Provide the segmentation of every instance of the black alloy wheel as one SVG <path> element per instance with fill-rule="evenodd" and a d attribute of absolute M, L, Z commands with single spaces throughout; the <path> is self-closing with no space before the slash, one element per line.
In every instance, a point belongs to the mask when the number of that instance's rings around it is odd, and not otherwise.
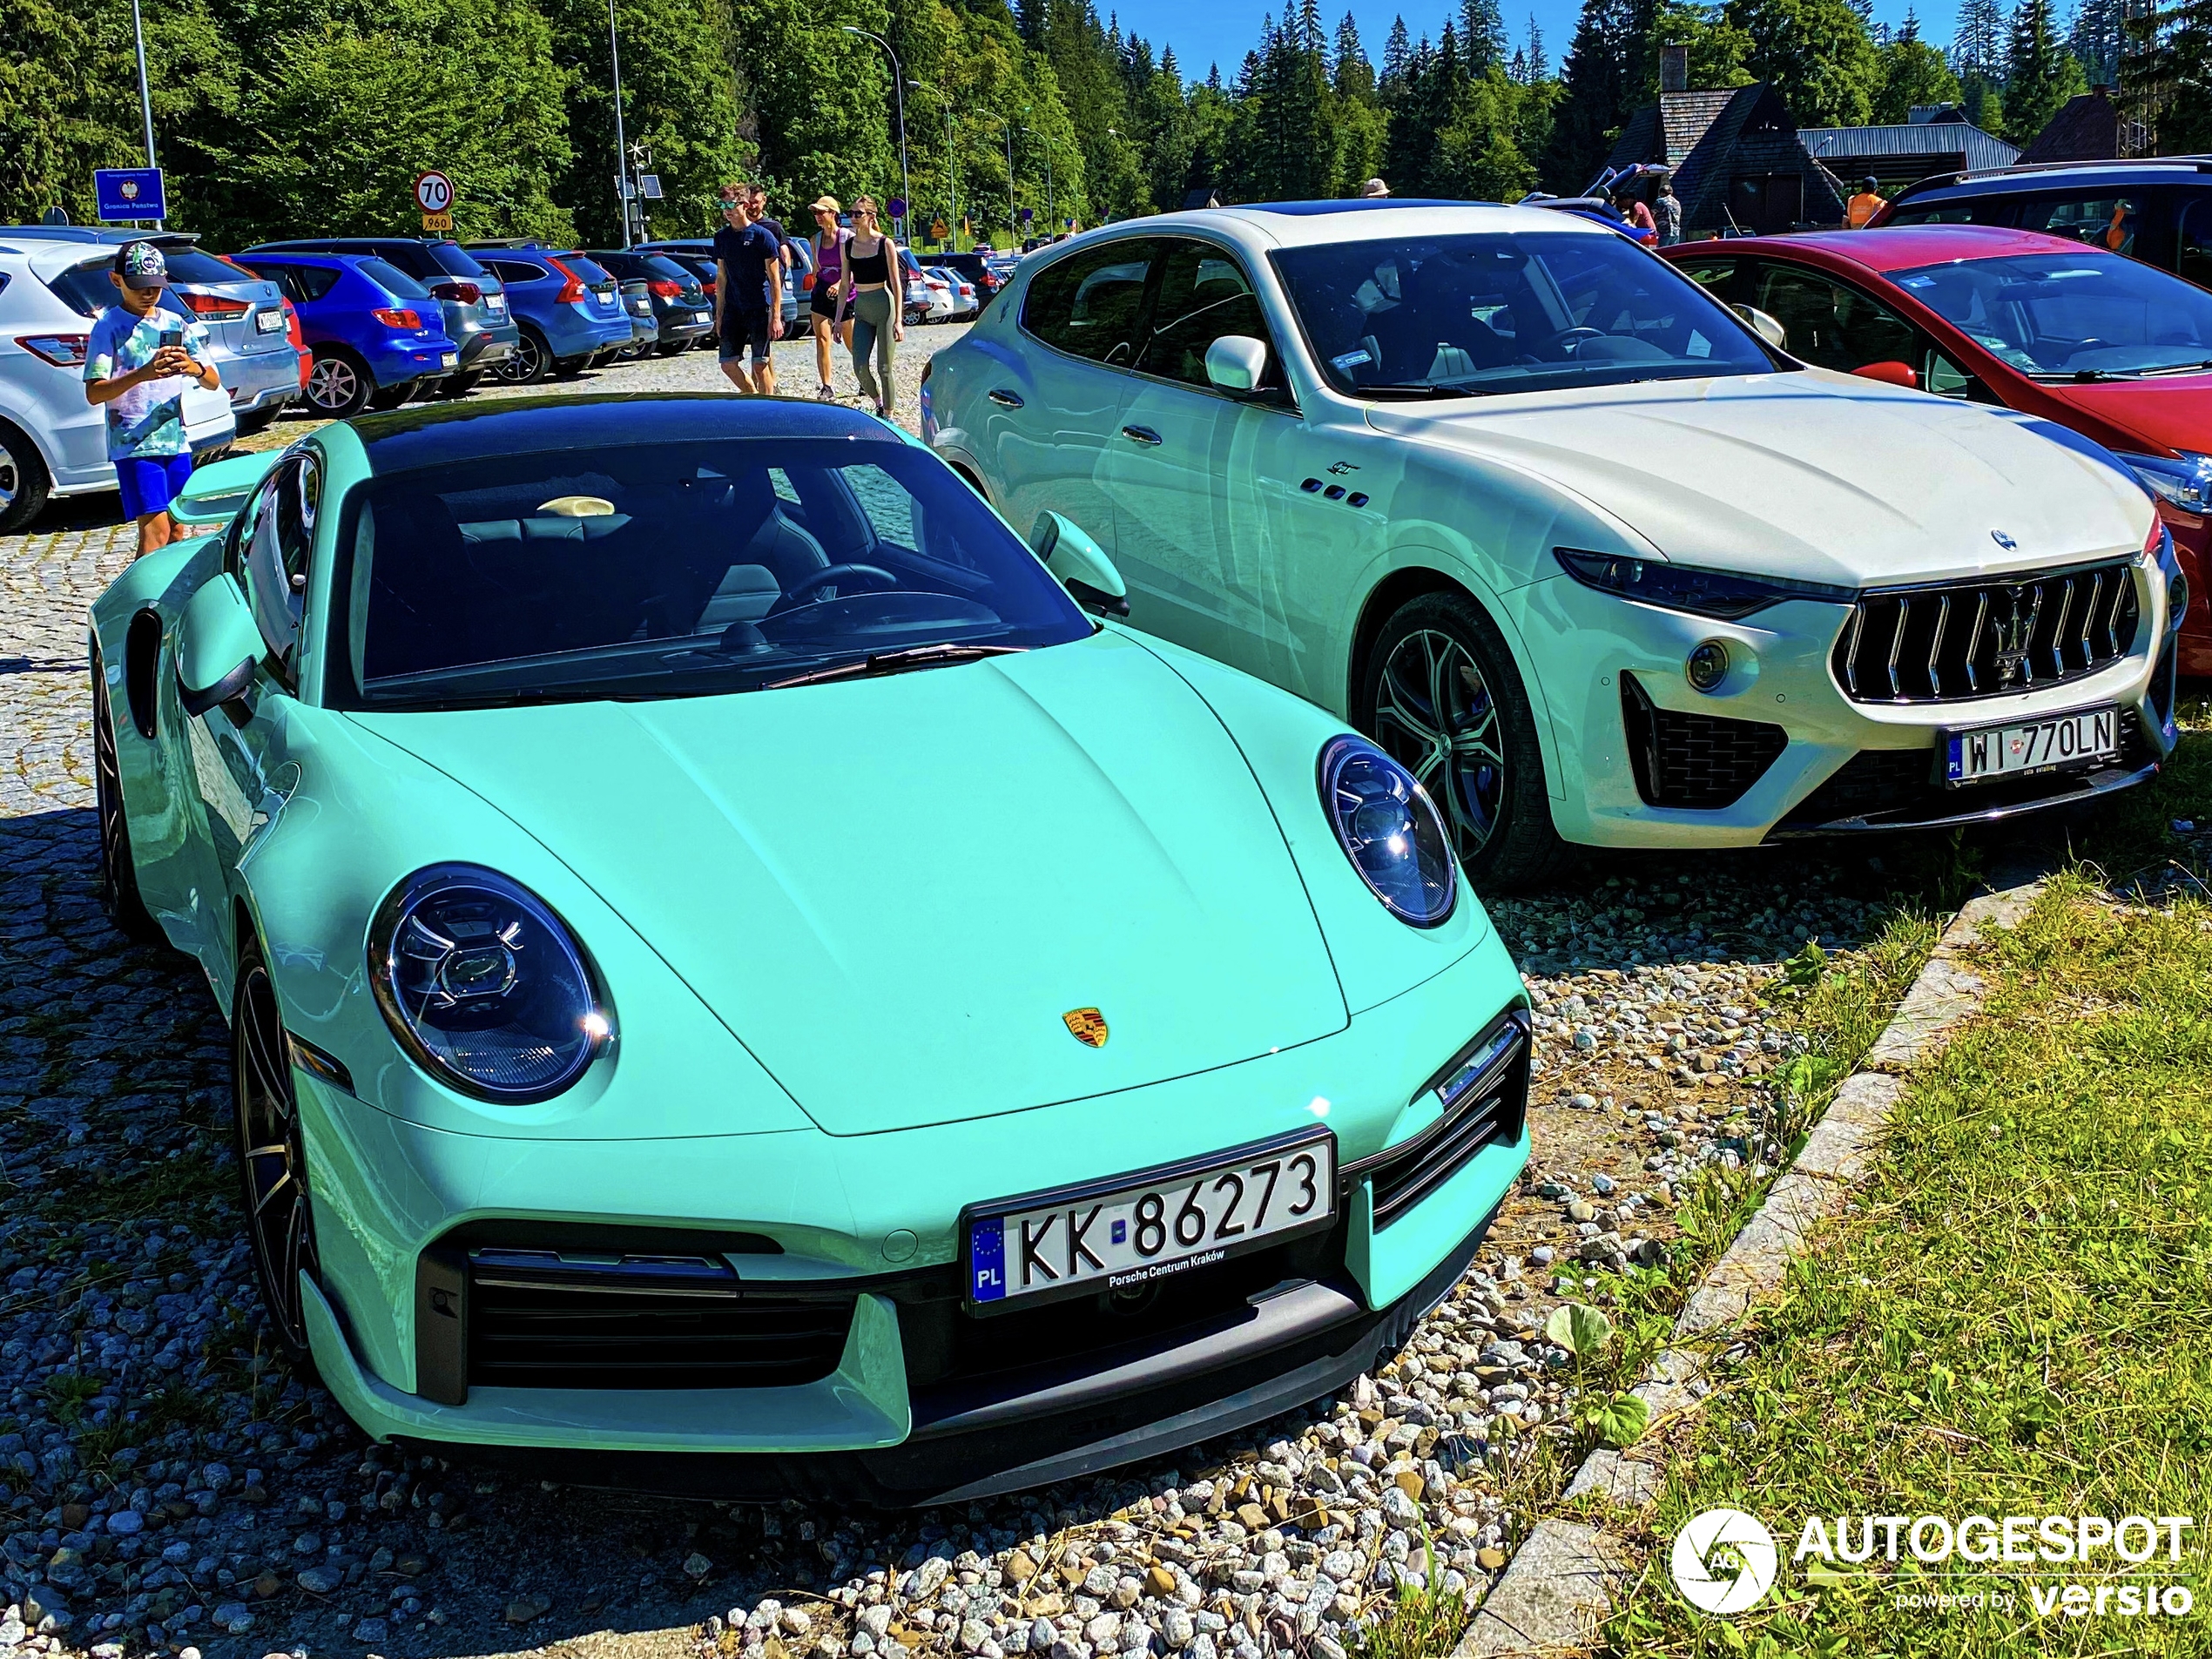
<path fill-rule="evenodd" d="M 513 352 L 495 367 L 492 372 L 502 381 L 512 384 L 531 384 L 543 380 L 550 372 L 551 359 L 546 342 L 531 327 L 523 326 Z"/>
<path fill-rule="evenodd" d="M 96 653 L 91 662 L 94 708 L 96 809 L 99 837 L 98 895 L 102 909 L 118 931 L 135 941 L 152 944 L 165 943 L 165 935 L 144 904 L 136 876 L 128 825 L 124 811 L 116 737 L 101 658 Z"/>
<path fill-rule="evenodd" d="M 1388 620 L 1372 650 L 1356 705 L 1359 726 L 1416 777 L 1442 814 L 1460 861 L 1470 878 L 1494 888 L 1529 887 L 1557 872 L 1568 851 L 1553 827 L 1534 720 L 1517 669 L 1494 623 L 1463 593 L 1438 591 L 1410 600 Z"/>
<path fill-rule="evenodd" d="M 287 1039 L 272 981 L 257 947 L 249 944 L 241 963 L 233 1010 L 235 1127 L 247 1227 L 264 1304 L 280 1345 L 294 1367 L 312 1366 L 300 1275 L 320 1281 L 302 1131 Z"/>

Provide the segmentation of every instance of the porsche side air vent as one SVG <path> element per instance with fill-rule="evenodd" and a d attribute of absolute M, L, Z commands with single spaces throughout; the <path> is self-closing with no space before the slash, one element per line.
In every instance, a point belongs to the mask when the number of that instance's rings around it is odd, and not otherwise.
<path fill-rule="evenodd" d="M 675 1389 L 763 1387 L 813 1383 L 835 1370 L 842 1353 L 857 1298 L 849 1291 L 744 1280 L 724 1258 L 648 1252 L 581 1256 L 548 1249 L 487 1246 L 425 1252 L 418 1278 L 418 1389 L 425 1397 L 458 1404 L 471 1388 Z"/>
<path fill-rule="evenodd" d="M 2132 560 L 2115 560 L 2069 570 L 1868 593 L 1859 600 L 1831 657 L 1834 677 L 1848 698 L 1858 703 L 1918 704 L 1957 701 L 2043 688 L 2092 675 L 2128 653 L 2134 641 L 2140 614 Z"/>
<path fill-rule="evenodd" d="M 1517 1008 L 1501 1016 L 1434 1077 L 1423 1091 L 1435 1090 L 1444 1101 L 1443 1116 L 1424 1131 L 1397 1145 L 1344 1168 L 1341 1177 L 1349 1186 L 1364 1178 L 1373 1181 L 1373 1224 L 1378 1232 L 1399 1218 L 1453 1176 L 1486 1145 L 1518 1143 L 1525 1121 L 1529 1076 L 1528 1019 Z"/>

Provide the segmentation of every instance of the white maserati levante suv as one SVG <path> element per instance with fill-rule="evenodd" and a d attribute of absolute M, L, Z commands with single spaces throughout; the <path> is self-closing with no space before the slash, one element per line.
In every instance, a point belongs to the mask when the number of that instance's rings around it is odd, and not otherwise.
<path fill-rule="evenodd" d="M 922 388 L 925 438 L 1019 527 L 1061 512 L 1111 553 L 1138 627 L 1269 678 L 1352 720 L 1416 771 L 1445 812 L 1470 872 L 1504 885 L 1542 877 L 1566 844 L 1720 847 L 1791 834 L 1959 823 L 2084 799 L 2148 778 L 2175 742 L 2173 637 L 2186 587 L 2148 496 L 2117 466 L 1979 402 L 1804 368 L 1656 258 L 1602 226 L 1531 208 L 1382 201 L 1267 205 L 1163 216 L 1108 226 L 1028 260 L 965 339 L 934 357 Z"/>

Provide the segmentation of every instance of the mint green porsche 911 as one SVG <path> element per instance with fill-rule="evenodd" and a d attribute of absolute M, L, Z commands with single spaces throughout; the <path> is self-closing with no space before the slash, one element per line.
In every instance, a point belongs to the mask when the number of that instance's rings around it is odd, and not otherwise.
<path fill-rule="evenodd" d="M 214 529 L 133 563 L 91 610 L 103 893 L 118 926 L 195 956 L 233 1028 L 242 1197 L 273 1333 L 370 1435 L 559 1470 L 563 1480 L 760 1497 L 831 1492 L 887 1505 L 971 1497 L 1084 1474 L 1235 1429 L 1327 1394 L 1394 1348 L 1462 1272 L 1527 1151 L 1525 994 L 1426 799 L 1400 765 L 1305 702 L 1117 624 L 1121 578 L 1076 527 L 1047 516 L 1027 547 L 947 466 L 893 428 L 837 408 L 711 396 L 548 399 L 400 413 L 325 427 L 282 454 L 206 469 L 182 511 Z"/>

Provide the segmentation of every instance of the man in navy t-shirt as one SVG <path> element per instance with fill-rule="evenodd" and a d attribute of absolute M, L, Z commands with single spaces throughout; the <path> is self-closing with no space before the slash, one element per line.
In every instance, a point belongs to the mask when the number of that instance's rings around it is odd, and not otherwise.
<path fill-rule="evenodd" d="M 717 263 L 717 327 L 721 368 L 735 386 L 743 393 L 773 395 L 776 388 L 770 343 L 781 334 L 782 269 L 780 246 L 775 235 L 750 215 L 747 186 L 742 184 L 726 188 L 722 203 L 725 223 L 712 239 Z M 752 363 L 750 374 L 744 359 L 749 351 Z"/>

